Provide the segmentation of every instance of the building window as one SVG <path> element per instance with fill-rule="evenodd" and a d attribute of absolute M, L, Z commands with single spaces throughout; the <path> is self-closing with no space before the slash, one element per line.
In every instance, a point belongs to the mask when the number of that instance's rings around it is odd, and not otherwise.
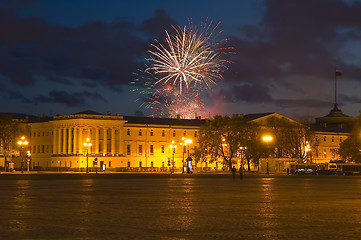
<path fill-rule="evenodd" d="M 318 136 L 316 136 L 315 139 L 316 143 L 318 140 Z"/>
<path fill-rule="evenodd" d="M 130 161 L 127 162 L 127 167 L 130 168 Z"/>
<path fill-rule="evenodd" d="M 154 155 L 154 146 L 152 145 L 150 145 L 150 155 Z"/>
<path fill-rule="evenodd" d="M 129 144 L 127 144 L 127 155 L 130 155 L 131 153 L 131 145 Z"/>
<path fill-rule="evenodd" d="M 325 149 L 324 154 L 324 158 L 327 158 L 327 153 Z"/>
<path fill-rule="evenodd" d="M 150 136 L 153 136 L 153 129 L 151 129 L 150 132 Z"/>
<path fill-rule="evenodd" d="M 46 153 L 49 153 L 49 145 L 47 145 L 46 148 Z"/>
<path fill-rule="evenodd" d="M 340 137 L 340 144 L 342 141 L 342 137 Z"/>
<path fill-rule="evenodd" d="M 162 130 L 162 137 L 166 136 L 165 135 L 165 130 Z"/>
<path fill-rule="evenodd" d="M 41 151 L 40 146 L 39 144 L 37 148 L 38 148 L 38 153 L 40 153 L 40 149 Z"/>
<path fill-rule="evenodd" d="M 130 135 L 130 129 L 127 129 L 127 135 Z"/>
<path fill-rule="evenodd" d="M 34 132 L 33 136 L 36 137 L 36 133 Z"/>
<path fill-rule="evenodd" d="M 196 131 L 195 130 L 194 137 L 198 137 L 198 132 Z"/>
<path fill-rule="evenodd" d="M 34 145 L 33 148 L 33 152 L 36 153 L 36 145 Z"/>
<path fill-rule="evenodd" d="M 49 136 L 49 132 L 47 132 L 47 136 Z"/>
<path fill-rule="evenodd" d="M 142 161 L 139 161 L 139 166 L 141 169 L 142 165 Z"/>
<path fill-rule="evenodd" d="M 109 161 L 108 166 L 110 169 L 112 166 L 112 161 Z"/>
<path fill-rule="evenodd" d="M 40 136 L 40 132 L 38 132 L 38 136 Z"/>
<path fill-rule="evenodd" d="M 174 129 L 173 131 L 173 137 L 177 136 L 176 135 L 176 131 Z"/>
<path fill-rule="evenodd" d="M 139 136 L 142 136 L 142 129 L 139 129 Z"/>
<path fill-rule="evenodd" d="M 161 153 L 164 153 L 165 147 L 164 149 L 164 145 L 161 145 Z"/>
<path fill-rule="evenodd" d="M 332 136 L 332 142 L 334 142 L 334 136 Z"/>
<path fill-rule="evenodd" d="M 326 136 L 324 136 L 324 141 L 326 141 Z"/>
<path fill-rule="evenodd" d="M 139 145 L 138 147 L 138 151 L 139 155 L 142 155 L 143 149 L 143 145 Z"/>
<path fill-rule="evenodd" d="M 186 131 L 184 131 L 184 138 L 186 135 Z"/>

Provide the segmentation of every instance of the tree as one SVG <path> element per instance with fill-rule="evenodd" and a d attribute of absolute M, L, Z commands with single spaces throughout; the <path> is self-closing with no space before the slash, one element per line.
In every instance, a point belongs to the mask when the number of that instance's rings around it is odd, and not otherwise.
<path fill-rule="evenodd" d="M 0 117 L 0 143 L 1 149 L 5 158 L 5 166 L 8 161 L 8 157 L 12 155 L 12 149 L 16 149 L 16 140 L 21 134 L 26 132 L 25 126 L 20 125 L 19 123 L 13 121 L 11 116 L 6 114 L 1 114 Z"/>
<path fill-rule="evenodd" d="M 361 141 L 360 137 L 361 129 L 361 115 L 360 115 L 357 120 L 353 128 L 350 136 L 340 144 L 340 146 L 338 152 L 342 159 L 349 162 L 352 161 L 352 162 L 361 163 L 361 151 L 360 153 L 361 147 Z"/>
<path fill-rule="evenodd" d="M 240 146 L 244 145 L 245 140 L 247 137 L 247 122 L 243 118 L 239 116 L 235 116 L 231 118 L 227 116 L 215 116 L 213 120 L 208 120 L 205 124 L 201 126 L 199 139 L 200 145 L 200 151 L 204 153 L 207 148 L 207 154 L 211 155 L 212 158 L 222 158 L 224 163 L 228 168 L 231 171 L 233 159 L 236 155 L 238 151 Z"/>
<path fill-rule="evenodd" d="M 274 137 L 275 157 L 282 158 L 295 158 L 304 160 L 307 156 L 305 151 L 306 147 L 306 139 L 308 138 L 307 131 L 307 126 L 294 122 L 289 121 L 285 118 L 281 118 L 271 117 L 265 121 L 265 126 L 270 130 Z"/>

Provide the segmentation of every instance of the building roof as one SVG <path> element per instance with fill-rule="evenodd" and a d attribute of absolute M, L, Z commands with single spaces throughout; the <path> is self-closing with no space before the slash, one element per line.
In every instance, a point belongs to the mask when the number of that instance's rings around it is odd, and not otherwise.
<path fill-rule="evenodd" d="M 9 115 L 14 119 L 22 120 L 29 119 L 35 119 L 36 117 L 37 116 L 27 114 L 19 113 L 11 113 L 1 112 L 0 115 Z"/>
<path fill-rule="evenodd" d="M 251 121 L 256 119 L 264 117 L 270 115 L 274 114 L 276 112 L 270 112 L 268 113 L 262 113 L 250 114 L 244 115 L 244 119 Z"/>
<path fill-rule="evenodd" d="M 84 111 L 72 114 L 70 115 L 78 115 L 82 114 L 93 115 L 105 115 L 91 110 L 86 110 Z"/>
<path fill-rule="evenodd" d="M 123 116 L 123 119 L 127 121 L 127 123 L 134 124 L 149 124 L 166 125 L 170 125 L 189 126 L 200 126 L 204 124 L 205 120 L 199 119 L 184 119 L 164 118 L 159 118 L 145 117 L 127 116 Z"/>

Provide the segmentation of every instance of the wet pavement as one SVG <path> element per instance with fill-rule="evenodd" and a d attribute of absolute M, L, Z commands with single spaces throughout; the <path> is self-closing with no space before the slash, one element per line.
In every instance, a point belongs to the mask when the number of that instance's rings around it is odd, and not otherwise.
<path fill-rule="evenodd" d="M 344 239 L 361 239 L 361 176 L 287 176 L 245 175 L 242 180 L 229 174 L 172 174 L 42 174 L 18 175 L 0 175 L 0 239 Z"/>

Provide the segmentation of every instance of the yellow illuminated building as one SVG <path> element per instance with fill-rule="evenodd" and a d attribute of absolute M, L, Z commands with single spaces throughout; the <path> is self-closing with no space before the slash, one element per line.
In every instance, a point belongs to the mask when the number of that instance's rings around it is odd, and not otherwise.
<path fill-rule="evenodd" d="M 340 161 L 341 159 L 338 153 L 338 150 L 341 143 L 348 138 L 351 133 L 353 125 L 357 118 L 347 116 L 341 112 L 340 108 L 339 110 L 336 103 L 332 109 L 329 114 L 323 117 L 316 118 L 316 123 L 311 126 L 310 138 L 311 152 L 312 163 L 328 163 L 331 161 Z"/>
<path fill-rule="evenodd" d="M 182 164 L 198 143 L 198 132 L 203 120 L 197 119 L 190 120 L 140 117 L 129 117 L 109 114 L 105 115 L 89 111 L 79 113 L 71 115 L 37 118 L 29 123 L 31 130 L 30 150 L 32 154 L 32 169 L 68 169 L 85 171 L 87 165 L 92 168 L 95 164 L 95 159 L 98 168 L 102 168 L 122 170 L 139 170 L 154 171 L 169 170 L 173 162 L 173 150 L 174 152 L 174 171 L 182 171 Z M 187 148 L 181 147 L 185 139 L 191 139 L 192 143 Z M 87 138 L 91 144 L 91 147 L 84 147 Z M 171 143 L 180 147 L 171 149 Z M 88 163 L 86 154 L 88 148 Z"/>

